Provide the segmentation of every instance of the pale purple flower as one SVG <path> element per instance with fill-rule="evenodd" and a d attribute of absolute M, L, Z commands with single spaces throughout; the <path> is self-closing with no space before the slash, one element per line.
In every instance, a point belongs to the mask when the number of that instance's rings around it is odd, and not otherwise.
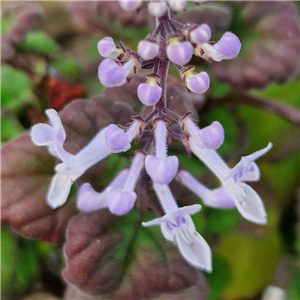
<path fill-rule="evenodd" d="M 200 94 L 205 93 L 208 89 L 210 85 L 210 79 L 207 73 L 202 71 L 198 74 L 194 74 L 193 69 L 194 68 L 192 68 L 187 71 L 184 72 L 184 76 L 182 73 L 182 75 L 184 78 L 184 82 L 187 88 L 191 91 L 195 93 L 199 93 Z"/>
<path fill-rule="evenodd" d="M 72 159 L 73 155 L 64 150 L 63 145 L 66 138 L 66 134 L 60 119 L 57 112 L 53 109 L 47 109 L 45 112 L 49 120 L 50 125 L 41 123 L 34 125 L 31 129 L 31 138 L 34 144 L 38 146 L 47 146 L 50 154 L 64 161 L 65 160 L 67 161 Z"/>
<path fill-rule="evenodd" d="M 116 59 L 122 52 L 123 54 L 123 50 L 116 47 L 114 42 L 112 38 L 110 37 L 105 37 L 99 41 L 97 45 L 98 50 L 100 55 L 105 58 L 107 58 Z"/>
<path fill-rule="evenodd" d="M 180 253 L 187 263 L 196 268 L 204 270 L 208 272 L 212 272 L 211 251 L 209 246 L 200 234 L 196 231 L 195 226 L 190 216 L 191 215 L 196 213 L 201 209 L 201 205 L 197 204 L 180 208 L 179 209 L 168 186 L 156 184 L 154 182 L 154 189 L 159 200 L 164 210 L 165 214 L 163 217 L 155 219 L 151 221 L 142 223 L 142 225 L 146 227 L 156 225 L 160 225 L 163 234 L 166 239 L 171 242 L 175 242 L 178 248 Z"/>
<path fill-rule="evenodd" d="M 31 134 L 33 142 L 39 145 L 47 146 L 51 154 L 61 159 L 62 163 L 58 164 L 55 168 L 56 173 L 52 179 L 49 188 L 46 199 L 48 205 L 53 208 L 57 208 L 65 203 L 69 194 L 73 182 L 83 174 L 88 169 L 105 158 L 112 153 L 126 151 L 130 148 L 130 144 L 133 139 L 139 135 L 141 125 L 143 127 L 142 121 L 135 119 L 127 131 L 123 132 L 113 124 L 101 130 L 86 147 L 81 150 L 77 154 L 73 155 L 63 150 L 62 146 L 65 138 L 65 134 L 59 117 L 54 110 L 47 110 L 47 114 L 53 126 L 42 124 L 38 124 L 33 127 Z"/>
<path fill-rule="evenodd" d="M 154 58 L 158 55 L 159 51 L 159 45 L 156 43 L 151 41 L 145 40 L 143 40 L 138 43 L 138 47 L 137 51 L 140 56 L 144 59 L 146 60 L 150 60 Z"/>
<path fill-rule="evenodd" d="M 159 119 L 156 121 L 155 128 L 155 141 L 156 151 L 155 156 L 151 155 L 147 155 L 145 162 L 145 167 L 146 171 L 153 181 L 160 184 L 167 184 L 172 181 L 176 174 L 178 170 L 178 166 L 179 164 L 177 156 L 167 156 L 167 130 L 166 126 L 165 121 Z"/>
<path fill-rule="evenodd" d="M 254 161 L 266 153 L 271 149 L 272 145 L 270 142 L 267 147 L 248 156 L 242 158 L 241 162 L 234 168 L 231 170 L 218 154 L 215 150 L 199 147 L 193 136 L 189 140 L 189 145 L 192 152 L 218 177 L 221 182 L 222 186 L 228 194 L 229 197 L 233 199 L 236 207 L 244 218 L 252 222 L 260 224 L 264 224 L 267 222 L 265 209 L 262 201 L 258 194 L 248 185 L 243 182 L 245 181 L 255 181 L 259 179 L 260 175 L 258 168 Z"/>
<path fill-rule="evenodd" d="M 127 169 L 123 169 L 106 188 L 101 192 L 96 192 L 89 183 L 85 183 L 80 186 L 77 197 L 76 204 L 77 208 L 81 211 L 86 212 L 90 212 L 109 207 L 108 206 L 107 201 L 109 200 L 107 197 L 107 187 L 118 188 L 122 188 L 128 176 L 129 170 Z"/>
<path fill-rule="evenodd" d="M 137 9 L 140 8 L 143 3 L 143 0 L 118 0 L 119 3 L 122 9 L 126 11 L 132 11 Z"/>
<path fill-rule="evenodd" d="M 223 187 L 218 188 L 213 190 L 212 191 L 208 189 L 203 185 L 194 177 L 190 173 L 183 169 L 178 172 L 176 177 L 180 182 L 201 199 L 205 205 L 210 207 L 228 209 L 236 207 L 234 201 L 230 196 Z"/>
<path fill-rule="evenodd" d="M 106 145 L 108 146 L 112 153 L 115 153 L 124 152 L 130 149 L 130 143 L 132 139 L 121 129 L 116 125 L 112 124 L 113 125 L 108 126 L 105 136 Z"/>
<path fill-rule="evenodd" d="M 107 58 L 103 60 L 99 66 L 98 72 L 98 76 L 100 81 L 103 85 L 107 87 L 120 86 L 126 83 L 128 73 L 126 69 L 124 69 L 122 65 L 113 60 L 109 58 Z"/>
<path fill-rule="evenodd" d="M 196 48 L 195 50 L 195 54 L 207 60 L 212 59 L 219 62 L 220 61 L 225 59 L 231 59 L 235 57 L 239 54 L 241 47 L 241 43 L 239 39 L 236 35 L 231 32 L 226 32 L 221 38 L 218 42 L 212 45 L 209 43 L 199 43 Z"/>
<path fill-rule="evenodd" d="M 187 0 L 168 0 L 168 4 L 171 10 L 175 12 L 179 12 L 184 10 L 186 8 Z"/>
<path fill-rule="evenodd" d="M 197 44 L 201 43 L 205 43 L 209 41 L 211 37 L 211 31 L 210 27 L 206 24 L 203 24 L 190 31 L 189 36 L 190 41 Z"/>
<path fill-rule="evenodd" d="M 168 11 L 168 7 L 166 2 L 164 1 L 155 1 L 153 0 L 148 2 L 148 10 L 149 14 L 153 16 L 154 17 L 160 18 L 161 17 Z"/>
<path fill-rule="evenodd" d="M 146 83 L 143 83 L 138 86 L 137 92 L 139 100 L 145 105 L 147 106 L 151 106 L 156 104 L 159 100 L 161 96 L 162 92 L 162 88 L 160 87 L 158 83 L 160 79 L 157 75 L 153 74 L 147 75 L 147 79 Z"/>
<path fill-rule="evenodd" d="M 224 140 L 224 130 L 222 126 L 219 122 L 215 121 L 210 125 L 200 129 L 191 118 L 191 114 L 187 114 L 181 121 L 183 131 L 187 134 L 188 138 L 192 137 L 194 142 L 198 147 L 202 148 L 217 149 L 223 144 Z"/>
<path fill-rule="evenodd" d="M 188 63 L 191 59 L 193 54 L 194 49 L 190 42 L 186 41 L 181 42 L 179 37 L 173 37 L 168 39 L 169 43 L 166 50 L 167 54 L 168 57 L 170 61 L 178 65 L 184 65 Z"/>
<path fill-rule="evenodd" d="M 104 86 L 109 87 L 120 86 L 126 83 L 128 79 L 132 77 L 135 72 L 138 62 L 133 58 L 131 58 L 126 62 L 122 65 L 115 61 L 109 58 L 107 58 L 103 60 L 99 66 L 98 71 L 98 76 L 100 81 Z"/>
<path fill-rule="evenodd" d="M 221 38 L 213 47 L 222 55 L 224 59 L 231 59 L 235 57 L 239 54 L 241 47 L 241 43 L 239 39 L 236 35 L 231 32 L 226 32 Z"/>
<path fill-rule="evenodd" d="M 107 204 L 110 211 L 114 214 L 119 215 L 123 215 L 129 212 L 134 206 L 137 196 L 134 190 L 141 171 L 144 165 L 145 153 L 141 151 L 137 151 L 134 158 L 130 168 L 129 172 L 122 188 L 118 188 L 114 186 L 109 186 L 107 189 Z"/>
<path fill-rule="evenodd" d="M 89 168 L 109 155 L 111 152 L 105 142 L 105 133 L 107 128 L 102 129 L 88 145 L 75 155 L 71 161 L 64 161 L 56 166 L 55 169 L 56 173 L 52 179 L 47 194 L 46 201 L 50 207 L 55 208 L 63 205 L 66 201 L 70 191 L 72 185 L 74 181 L 78 178 Z"/>

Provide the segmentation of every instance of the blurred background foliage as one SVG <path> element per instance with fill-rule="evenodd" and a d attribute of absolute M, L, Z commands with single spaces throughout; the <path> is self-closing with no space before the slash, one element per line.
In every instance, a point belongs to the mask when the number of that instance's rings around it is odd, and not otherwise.
<path fill-rule="evenodd" d="M 268 224 L 264 226 L 255 225 L 243 220 L 236 210 L 226 210 L 203 208 L 202 213 L 193 217 L 197 229 L 213 248 L 213 274 L 205 274 L 209 287 L 208 300 L 276 299 L 268 296 L 272 285 L 284 290 L 286 300 L 300 300 L 299 284 L 300 216 L 299 162 L 300 134 L 299 43 L 288 45 L 285 53 L 272 56 L 274 65 L 279 61 L 292 67 L 275 76 L 272 61 L 263 69 L 255 70 L 251 48 L 259 39 L 269 38 L 267 34 L 260 35 L 257 25 L 251 27 L 243 18 L 253 8 L 251 3 L 223 2 L 196 7 L 191 3 L 186 14 L 174 16 L 182 21 L 202 22 L 203 10 L 216 38 L 225 30 L 231 30 L 240 37 L 243 45 L 240 61 L 237 65 L 224 63 L 223 68 L 232 74 L 224 79 L 224 71 L 217 67 L 192 59 L 198 70 L 205 69 L 210 73 L 212 79 L 211 89 L 204 98 L 195 98 L 194 105 L 199 114 L 200 124 L 205 125 L 217 119 L 224 125 L 226 140 L 219 151 L 231 165 L 235 164 L 241 155 L 246 155 L 264 147 L 271 141 L 274 146 L 272 151 L 258 162 L 262 175 L 261 181 L 253 185 L 264 201 L 268 215 Z M 141 11 L 138 18 L 133 18 L 105 6 L 93 9 L 97 2 L 38 1 L 32 2 L 2 2 L 1 37 L 2 41 L 1 96 L 1 142 L 7 143 L 37 123 L 46 121 L 43 111 L 51 107 L 59 110 L 77 98 L 88 98 L 101 93 L 103 89 L 97 77 L 97 69 L 101 60 L 96 45 L 100 38 L 107 35 L 113 36 L 116 41 L 121 40 L 135 51 L 139 40 L 144 38 L 154 23 Z M 39 241 L 32 241 L 22 238 L 7 227 L 1 227 L 1 283 L 3 299 L 62 299 L 64 284 L 60 273 L 64 264 L 61 248 Z M 217 184 L 200 162 L 174 147 L 182 165 L 208 185 Z M 105 183 L 125 164 L 124 158 L 112 157 L 107 167 Z M 262 8 L 263 13 L 257 22 L 284 26 L 278 10 L 270 20 Z M 285 17 L 292 13 L 296 20 L 299 18 L 300 4 L 296 2 L 287 8 Z M 271 46 L 280 48 L 286 41 L 277 39 L 274 33 L 275 44 L 270 40 Z M 175 69 L 171 68 L 172 81 L 181 82 Z M 248 67 L 259 76 L 249 77 L 245 71 Z M 296 21 L 296 38 L 299 33 L 299 25 Z M 181 192 L 182 197 L 190 194 L 185 190 Z M 241 77 L 244 81 L 237 81 L 235 76 Z M 260 74 L 266 75 L 260 80 Z M 257 4 L 265 5 L 264 1 Z"/>

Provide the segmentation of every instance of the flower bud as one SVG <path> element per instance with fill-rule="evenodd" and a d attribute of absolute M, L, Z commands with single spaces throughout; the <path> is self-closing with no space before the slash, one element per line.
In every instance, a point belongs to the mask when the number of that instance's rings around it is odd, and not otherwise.
<path fill-rule="evenodd" d="M 168 0 L 168 3 L 171 10 L 175 12 L 179 12 L 182 11 L 186 8 L 187 0 Z"/>
<path fill-rule="evenodd" d="M 237 56 L 240 51 L 241 47 L 241 43 L 238 37 L 232 33 L 230 32 L 226 32 L 221 38 L 218 42 L 212 45 L 208 43 L 198 44 L 196 48 L 195 49 L 195 55 L 199 56 L 206 60 L 210 61 L 212 60 L 220 62 L 221 61 L 225 59 L 231 59 Z"/>
<path fill-rule="evenodd" d="M 98 42 L 97 46 L 99 53 L 102 57 L 107 58 L 115 59 L 123 52 L 122 49 L 118 49 L 115 45 L 115 44 L 112 38 L 110 37 L 105 37 Z"/>
<path fill-rule="evenodd" d="M 159 100 L 161 96 L 162 92 L 162 88 L 160 87 L 158 83 L 160 79 L 158 75 L 154 74 L 148 74 L 146 83 L 143 83 L 138 86 L 137 94 L 139 99 L 144 105 L 149 106 L 155 105 Z"/>
<path fill-rule="evenodd" d="M 235 57 L 239 54 L 241 47 L 241 43 L 239 39 L 236 35 L 231 32 L 226 32 L 216 44 L 214 44 L 214 48 L 223 56 L 223 59 L 231 59 Z"/>
<path fill-rule="evenodd" d="M 159 51 L 159 45 L 156 43 L 151 41 L 145 40 L 143 40 L 139 42 L 138 47 L 138 53 L 143 59 L 148 60 L 155 58 L 158 55 Z"/>
<path fill-rule="evenodd" d="M 168 43 L 169 41 L 169 45 L 167 47 L 167 55 L 171 62 L 172 62 L 179 65 L 184 65 L 190 61 L 192 57 L 193 53 L 193 46 L 187 41 L 181 42 L 179 37 L 170 37 Z"/>
<path fill-rule="evenodd" d="M 127 75 L 127 71 L 123 68 L 124 67 L 113 60 L 109 58 L 105 58 L 101 63 L 98 69 L 98 76 L 100 81 L 103 85 L 107 87 L 120 86 L 126 83 Z"/>
<path fill-rule="evenodd" d="M 202 24 L 189 32 L 189 37 L 191 41 L 192 42 L 197 44 L 200 43 L 204 43 L 210 40 L 211 36 L 211 31 L 210 27 L 206 24 Z"/>
<path fill-rule="evenodd" d="M 131 140 L 129 136 L 116 125 L 112 124 L 107 127 L 107 129 L 105 135 L 105 140 L 106 144 L 109 148 L 112 153 L 117 153 L 121 152 L 126 151 L 130 148 L 130 144 Z"/>
<path fill-rule="evenodd" d="M 152 1 L 148 3 L 148 10 L 149 14 L 153 16 L 154 17 L 160 18 L 161 17 L 167 12 L 168 8 L 167 3 L 164 1 Z"/>
<path fill-rule="evenodd" d="M 118 0 L 119 4 L 123 10 L 128 11 L 132 11 L 137 9 L 141 7 L 143 3 L 143 1 L 141 0 Z"/>
<path fill-rule="evenodd" d="M 189 90 L 195 93 L 199 93 L 200 94 L 204 93 L 208 90 L 210 83 L 210 79 L 207 73 L 205 72 L 201 72 L 198 74 L 193 73 L 194 67 L 191 67 L 183 71 L 181 75 L 183 79 L 184 83 Z"/>

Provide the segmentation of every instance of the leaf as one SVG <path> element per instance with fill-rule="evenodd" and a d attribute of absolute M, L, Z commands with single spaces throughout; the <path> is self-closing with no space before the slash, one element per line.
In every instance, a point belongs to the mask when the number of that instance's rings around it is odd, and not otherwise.
<path fill-rule="evenodd" d="M 10 287 L 12 281 L 15 276 L 16 268 L 15 260 L 17 256 L 19 253 L 19 251 L 16 238 L 13 234 L 6 229 L 5 228 L 1 228 L 1 294 L 4 295 L 9 291 L 11 290 Z"/>
<path fill-rule="evenodd" d="M 82 30 L 89 32 L 95 32 L 104 35 L 110 35 L 124 40 L 124 38 L 137 41 L 144 38 L 149 33 L 146 27 L 147 21 L 147 12 L 146 8 L 141 9 L 138 14 L 136 11 L 123 11 L 117 1 L 93 1 L 88 2 L 82 1 L 71 2 L 69 10 L 73 19 L 76 20 L 76 25 Z M 137 27 L 134 29 L 129 27 Z M 136 28 L 140 29 L 137 32 Z"/>
<path fill-rule="evenodd" d="M 236 209 L 229 210 L 215 209 L 210 211 L 209 210 L 208 216 L 207 225 L 210 230 L 215 233 L 222 233 L 227 231 L 237 226 L 240 220 L 240 215 Z"/>
<path fill-rule="evenodd" d="M 1 69 L 1 75 L 2 79 L 1 80 L 1 108 L 8 108 L 15 109 L 19 107 L 26 102 L 28 102 L 32 96 L 31 87 L 32 89 L 32 83 L 29 77 L 22 71 L 17 70 L 8 65 L 3 65 Z"/>
<path fill-rule="evenodd" d="M 231 278 L 231 275 L 230 270 L 227 263 L 225 262 L 223 258 L 219 257 L 218 255 L 214 253 L 213 258 L 213 272 L 210 274 L 206 274 L 206 276 L 205 276 L 208 281 L 210 288 L 210 292 L 208 296 L 207 300 L 211 300 L 220 299 L 220 297 L 228 284 Z"/>
<path fill-rule="evenodd" d="M 207 288 L 203 277 L 199 282 L 199 272 L 185 263 L 174 246 L 163 242 L 158 228 L 149 230 L 141 227 L 141 221 L 136 212 L 133 211 L 126 215 L 121 217 L 112 216 L 106 209 L 97 212 L 86 214 L 79 214 L 70 221 L 67 233 L 67 241 L 64 247 L 67 265 L 63 272 L 64 278 L 70 283 L 74 285 L 82 292 L 93 297 L 100 296 L 106 299 L 149 299 L 161 296 L 159 295 L 178 293 L 195 285 L 201 285 L 201 291 L 194 291 L 194 296 L 198 299 L 204 299 L 207 292 Z M 163 299 L 175 299 L 167 297 Z"/>
<path fill-rule="evenodd" d="M 269 231 L 265 231 L 261 237 L 257 237 L 253 235 L 245 235 L 244 233 L 236 231 L 232 231 L 223 234 L 221 238 L 220 243 L 215 250 L 215 252 L 225 259 L 232 273 L 230 281 L 221 297 L 227 299 L 232 299 L 251 298 L 258 294 L 270 281 L 273 272 L 276 266 L 281 253 L 281 246 L 279 237 L 276 232 Z"/>
<path fill-rule="evenodd" d="M 12 290 L 14 294 L 22 294 L 33 284 L 39 273 L 39 259 L 33 244 L 27 241 L 19 241 L 20 253 L 19 258 L 17 264 L 16 276 L 14 284 L 14 288 Z"/>
<path fill-rule="evenodd" d="M 23 294 L 30 286 L 36 278 L 39 272 L 39 258 L 37 255 L 34 245 L 27 241 L 19 239 L 6 229 L 2 228 L 1 231 L 1 286 L 1 295 L 10 298 L 15 298 L 15 296 Z"/>
<path fill-rule="evenodd" d="M 212 64 L 212 73 L 217 80 L 223 83 L 230 83 L 233 87 L 246 89 L 255 88 L 263 88 L 273 82 L 283 83 L 291 79 L 297 72 L 299 63 L 299 47 L 300 29 L 297 14 L 297 9 L 294 3 L 288 2 L 279 2 L 271 1 L 262 3 L 253 1 L 246 3 L 233 3 L 234 13 L 233 25 L 231 31 L 238 35 L 241 40 L 242 46 L 242 51 L 238 58 L 228 61 Z"/>
<path fill-rule="evenodd" d="M 12 60 L 14 58 L 15 54 L 15 49 L 13 45 L 11 40 L 10 39 L 7 35 L 1 34 L 1 63 Z"/>
<path fill-rule="evenodd" d="M 1 116 L 1 127 L 2 129 L 1 142 L 7 142 L 15 137 L 19 134 L 21 134 L 24 130 L 23 126 L 21 125 L 14 115 L 9 112 L 2 111 Z"/>
<path fill-rule="evenodd" d="M 41 31 L 34 31 L 28 33 L 24 41 L 19 44 L 18 44 L 17 48 L 20 50 L 25 51 L 31 51 L 43 54 L 52 56 L 53 55 L 57 52 L 58 48 L 58 44 L 49 36 L 45 33 Z"/>
<path fill-rule="evenodd" d="M 39 21 L 43 18 L 44 14 L 42 7 L 38 3 L 17 2 L 19 3 L 14 3 L 3 7 L 3 19 L 6 20 L 4 29 L 13 43 L 17 44 L 21 42 L 29 31 L 33 30 L 37 25 Z"/>
<path fill-rule="evenodd" d="M 40 239 L 55 244 L 60 244 L 64 239 L 65 228 L 69 219 L 76 213 L 74 204 L 70 202 L 57 210 L 53 210 L 46 204 L 45 199 L 46 194 L 50 180 L 53 174 L 54 158 L 49 155 L 45 148 L 40 148 L 35 146 L 30 139 L 29 134 L 25 133 L 3 146 L 1 160 L 2 167 L 1 172 L 2 176 L 1 203 L 1 221 L 2 225 L 9 225 L 20 234 L 25 237 L 31 239 Z"/>
<path fill-rule="evenodd" d="M 70 59 L 65 59 L 65 58 L 61 56 L 56 56 L 54 62 L 53 60 L 52 66 L 57 72 L 68 78 L 75 79 L 73 78 L 77 78 L 80 76 L 81 70 L 80 66 L 77 62 L 77 61 Z"/>
<path fill-rule="evenodd" d="M 187 10 L 174 15 L 174 19 L 185 24 L 188 23 L 192 24 L 193 23 L 200 25 L 204 23 L 210 26 L 213 34 L 221 32 L 227 29 L 230 24 L 230 21 L 232 17 L 232 12 L 230 8 L 227 4 L 217 3 L 219 4 L 211 3 L 204 3 L 198 6 L 192 5 L 186 9 Z"/>

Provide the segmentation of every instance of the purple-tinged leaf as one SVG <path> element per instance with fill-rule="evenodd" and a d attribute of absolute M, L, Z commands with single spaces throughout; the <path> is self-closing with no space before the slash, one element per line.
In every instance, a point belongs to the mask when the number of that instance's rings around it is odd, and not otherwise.
<path fill-rule="evenodd" d="M 71 201 L 63 207 L 53 211 L 45 202 L 45 198 L 50 180 L 53 174 L 54 160 L 48 153 L 46 149 L 40 148 L 35 146 L 30 139 L 29 134 L 25 133 L 2 147 L 1 164 L 2 189 L 1 190 L 1 221 L 2 225 L 9 225 L 20 234 L 27 238 L 34 239 L 40 239 L 55 244 L 59 244 L 63 242 L 65 237 L 65 229 L 69 220 L 76 212 L 75 206 Z"/>
<path fill-rule="evenodd" d="M 212 3 L 205 3 L 198 6 L 190 6 L 186 11 L 178 13 L 179 14 L 174 15 L 174 19 L 180 22 L 193 24 L 193 23 L 201 25 L 205 23 L 209 26 L 213 34 L 225 31 L 228 27 L 230 23 L 232 16 L 232 12 L 229 6 L 225 4 L 221 3 L 216 3 L 218 4 Z"/>
<path fill-rule="evenodd" d="M 106 210 L 76 215 L 70 222 L 67 231 L 67 240 L 64 249 L 67 264 L 63 272 L 64 278 L 86 296 L 98 299 L 152 299 L 167 294 L 167 299 L 173 299 L 171 295 L 184 293 L 188 291 L 198 299 L 204 299 L 207 292 L 207 286 L 205 280 L 197 270 L 186 264 L 175 247 L 171 243 L 166 244 L 159 238 L 152 237 L 153 232 L 138 225 L 141 221 L 134 211 L 122 217 L 115 217 Z M 155 233 L 160 233 L 157 229 Z"/>
<path fill-rule="evenodd" d="M 118 32 L 119 26 L 116 26 L 116 24 L 123 26 L 131 26 L 139 28 L 147 23 L 147 10 L 143 7 L 140 12 L 134 11 L 124 11 L 119 5 L 118 1 L 75 1 L 70 3 L 69 7 L 69 11 L 74 22 L 76 26 L 82 30 L 97 32 L 103 35 L 103 31 L 110 35 L 120 35 L 121 38 L 120 32 Z"/>
<path fill-rule="evenodd" d="M 237 34 L 241 40 L 242 46 L 242 53 L 236 58 L 232 60 L 213 64 L 212 69 L 213 74 L 218 81 L 229 83 L 235 87 L 240 88 L 263 88 L 274 82 L 282 83 L 288 81 L 297 72 L 300 61 L 299 50 L 300 28 L 295 3 L 270 1 L 268 2 L 255 2 L 232 4 L 237 6 L 236 12 L 242 9 L 240 34 Z"/>

